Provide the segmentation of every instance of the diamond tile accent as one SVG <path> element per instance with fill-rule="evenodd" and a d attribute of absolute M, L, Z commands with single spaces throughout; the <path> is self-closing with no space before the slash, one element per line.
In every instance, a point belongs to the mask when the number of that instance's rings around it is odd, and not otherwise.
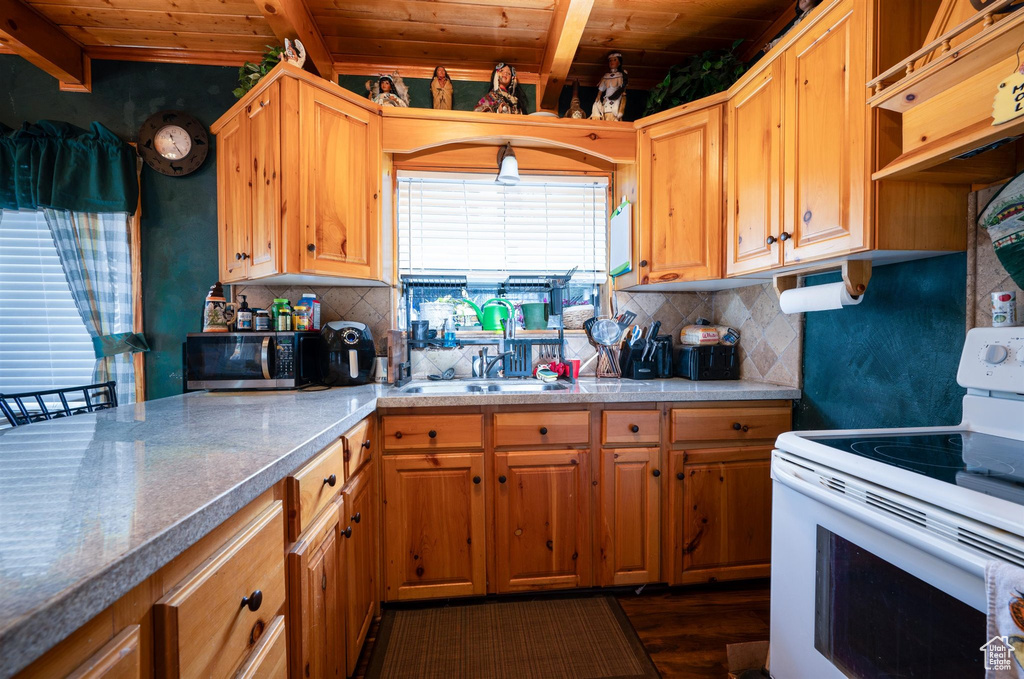
<path fill-rule="evenodd" d="M 764 337 L 779 356 L 785 351 L 796 337 L 796 332 L 789 323 L 783 313 L 775 317 L 765 330 Z"/>

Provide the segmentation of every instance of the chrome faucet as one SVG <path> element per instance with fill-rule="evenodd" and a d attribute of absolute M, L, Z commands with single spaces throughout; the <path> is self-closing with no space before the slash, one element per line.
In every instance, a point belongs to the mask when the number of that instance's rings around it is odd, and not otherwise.
<path fill-rule="evenodd" d="M 491 375 L 497 363 L 506 357 L 512 355 L 513 351 L 501 351 L 494 357 L 488 357 L 487 347 L 484 347 L 480 350 L 478 359 L 473 362 L 473 376 L 480 378 L 496 377 L 499 375 Z"/>

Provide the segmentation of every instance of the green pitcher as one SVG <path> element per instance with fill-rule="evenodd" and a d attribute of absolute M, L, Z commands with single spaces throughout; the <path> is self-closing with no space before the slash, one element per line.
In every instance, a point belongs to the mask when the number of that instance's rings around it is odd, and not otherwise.
<path fill-rule="evenodd" d="M 549 316 L 549 308 L 547 303 L 541 302 L 523 303 L 521 306 L 523 314 L 524 324 L 525 329 L 530 330 L 542 330 L 547 328 Z"/>

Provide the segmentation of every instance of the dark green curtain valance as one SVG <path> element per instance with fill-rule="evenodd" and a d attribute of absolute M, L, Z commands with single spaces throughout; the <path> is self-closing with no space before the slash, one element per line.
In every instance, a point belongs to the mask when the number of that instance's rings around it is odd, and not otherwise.
<path fill-rule="evenodd" d="M 88 213 L 135 212 L 138 199 L 138 180 L 136 170 L 136 153 L 131 146 L 101 124 L 93 122 L 88 132 L 65 122 L 41 121 L 33 125 L 26 123 L 17 131 L 0 124 L 0 208 L 15 210 L 48 208 Z"/>

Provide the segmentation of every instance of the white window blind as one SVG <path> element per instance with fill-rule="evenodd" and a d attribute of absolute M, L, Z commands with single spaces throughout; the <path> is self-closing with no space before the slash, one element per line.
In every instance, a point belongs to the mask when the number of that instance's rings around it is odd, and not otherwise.
<path fill-rule="evenodd" d="M 96 360 L 92 342 L 73 300 L 48 227 L 41 211 L 3 211 L 0 215 L 0 393 L 15 393 L 87 384 L 91 383 Z"/>
<path fill-rule="evenodd" d="M 545 176 L 524 176 L 518 185 L 497 184 L 493 175 L 415 172 L 398 172 L 398 237 L 400 274 L 459 274 L 478 281 L 499 281 L 511 274 L 557 274 L 578 267 L 572 282 L 604 284 L 607 277 L 607 226 L 608 178 Z"/>

